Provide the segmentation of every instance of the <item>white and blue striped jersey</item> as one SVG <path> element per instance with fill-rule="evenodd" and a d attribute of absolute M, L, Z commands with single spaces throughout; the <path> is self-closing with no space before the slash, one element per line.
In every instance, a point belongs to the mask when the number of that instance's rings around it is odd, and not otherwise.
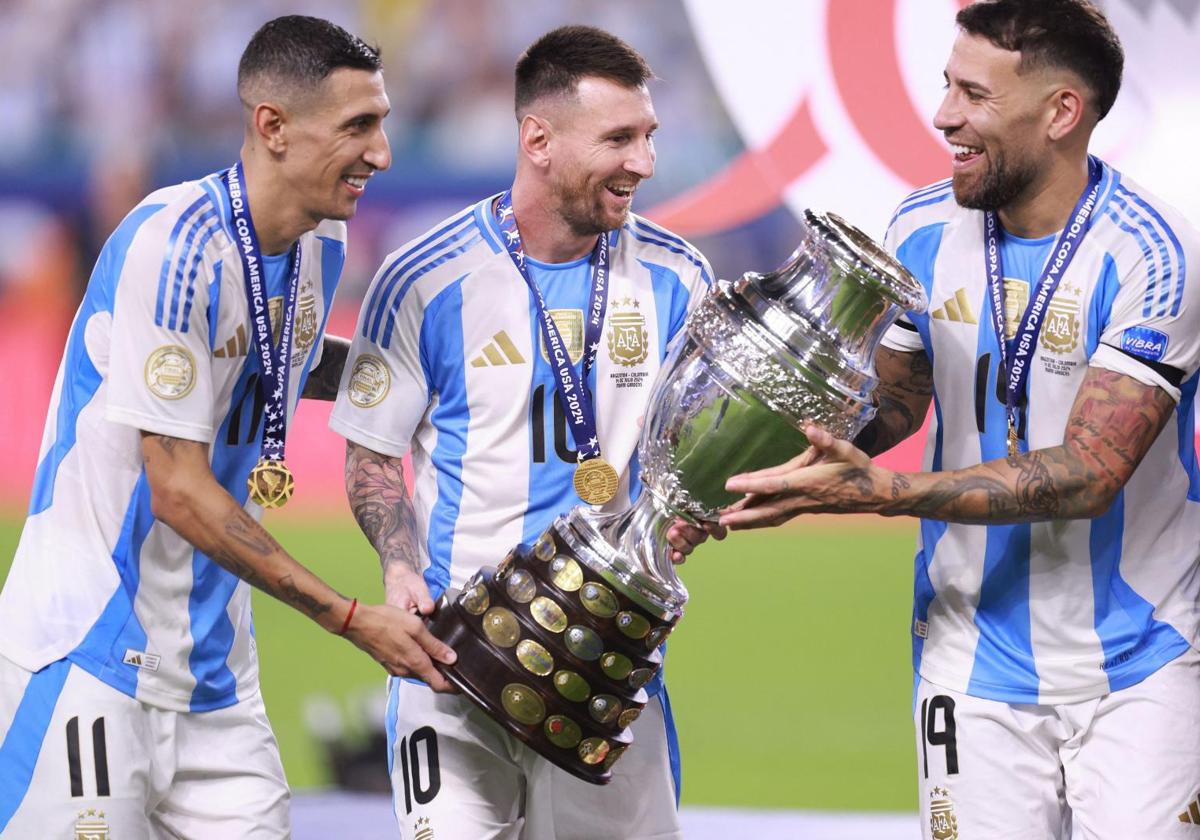
<path fill-rule="evenodd" d="M 1091 699 L 1137 683 L 1200 641 L 1200 478 L 1194 449 L 1196 374 L 1200 361 L 1200 283 L 1189 276 L 1200 263 L 1200 237 L 1177 213 L 1107 164 L 1092 224 L 1049 305 L 1030 371 L 1021 451 L 1061 445 L 1077 391 L 1089 365 L 1113 370 L 1171 393 L 1178 411 L 1106 513 L 1092 519 L 986 526 L 922 520 L 915 562 L 914 667 L 928 681 L 966 694 L 1013 703 L 1060 703 Z M 887 233 L 887 245 L 921 282 L 931 300 L 928 314 L 906 316 L 889 331 L 883 343 L 898 351 L 924 350 L 934 366 L 933 418 L 923 468 L 934 471 L 964 468 L 1006 456 L 1005 385 L 986 284 L 983 213 L 958 207 L 948 180 L 911 194 L 900 206 Z M 1006 333 L 1011 338 L 1058 237 L 1026 241 L 1005 233 L 1001 242 L 1006 294 Z"/>
<path fill-rule="evenodd" d="M 32 671 L 64 657 L 119 690 L 149 704 L 176 711 L 201 711 L 230 705 L 257 689 L 257 669 L 248 585 L 213 562 L 152 515 L 141 449 L 141 430 L 210 444 L 211 467 L 219 483 L 256 518 L 262 510 L 247 498 L 247 476 L 260 455 L 262 403 L 241 262 L 232 232 L 228 197 L 219 174 L 153 192 L 127 216 L 103 247 L 70 332 L 50 403 L 28 515 L 10 574 L 0 596 L 0 654 Z M 345 223 L 328 221 L 304 236 L 287 408 L 293 412 L 308 372 L 318 362 L 327 313 L 345 258 Z M 272 327 L 278 330 L 290 255 L 265 258 Z"/>
<path fill-rule="evenodd" d="M 557 380 L 546 356 L 532 295 L 510 258 L 491 210 L 494 195 L 454 216 L 387 257 L 367 294 L 330 425 L 356 444 L 398 458 L 411 452 L 414 475 L 413 497 L 425 580 L 435 598 L 448 587 L 459 588 L 483 565 L 497 565 L 517 543 L 531 543 L 557 516 L 582 503 L 572 486 L 577 454 L 556 394 Z M 620 474 L 620 489 L 606 510 L 624 509 L 640 490 L 635 450 L 650 389 L 671 338 L 682 329 L 689 307 L 700 299 L 711 282 L 711 269 L 701 254 L 685 241 L 635 215 L 621 229 L 611 232 L 611 279 L 599 351 L 589 377 L 602 453 Z M 568 264 L 549 265 L 527 261 L 577 367 L 583 351 L 583 325 L 592 281 L 589 256 Z"/>

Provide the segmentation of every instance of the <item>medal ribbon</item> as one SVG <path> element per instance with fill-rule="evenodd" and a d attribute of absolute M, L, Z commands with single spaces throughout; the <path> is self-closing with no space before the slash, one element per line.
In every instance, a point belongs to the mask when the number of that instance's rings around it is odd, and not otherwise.
<path fill-rule="evenodd" d="M 557 395 L 569 424 L 580 462 L 596 458 L 601 454 L 594 411 L 586 387 L 588 374 L 594 363 L 598 349 L 608 299 L 609 245 L 607 233 L 600 235 L 591 257 L 592 276 L 590 298 L 584 333 L 584 356 L 581 371 L 575 369 L 560 333 L 546 306 L 543 295 L 529 272 L 509 190 L 498 200 L 496 214 L 511 259 L 529 288 L 535 303 L 549 357 L 559 383 Z"/>
<path fill-rule="evenodd" d="M 1089 180 L 1074 209 L 1070 222 L 1063 230 L 1033 294 L 1030 299 L 1010 348 L 1005 332 L 1003 271 L 998 217 L 994 211 L 986 211 L 984 217 L 985 263 L 993 321 L 1000 349 L 1000 360 L 1007 379 L 1006 406 L 1010 430 L 1019 428 L 1019 411 L 1025 400 L 1025 392 L 1033 351 L 1042 327 L 1047 307 L 1069 265 L 1078 251 L 1078 245 L 1090 227 L 1092 214 L 1095 208 L 1103 173 L 1101 163 L 1094 157 L 1088 157 Z"/>
<path fill-rule="evenodd" d="M 244 273 L 246 298 L 253 323 L 252 340 L 261 373 L 258 388 L 264 399 L 264 429 L 261 450 L 262 460 L 282 462 L 284 458 L 287 418 L 286 401 L 288 389 L 295 305 L 298 294 L 301 257 L 301 248 L 298 241 L 293 245 L 291 266 L 284 302 L 278 348 L 272 346 L 272 333 L 265 286 L 264 265 L 258 238 L 249 211 L 248 198 L 245 193 L 244 168 L 240 161 L 226 173 L 225 185 L 230 199 L 233 226 Z"/>

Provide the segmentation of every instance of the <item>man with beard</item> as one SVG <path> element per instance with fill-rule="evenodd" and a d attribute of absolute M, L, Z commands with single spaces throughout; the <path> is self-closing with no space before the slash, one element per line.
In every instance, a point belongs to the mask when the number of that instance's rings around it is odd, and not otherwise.
<path fill-rule="evenodd" d="M 903 318 L 888 334 L 878 356 L 879 413 L 853 444 L 811 427 L 812 448 L 788 465 L 729 480 L 728 489 L 752 494 L 721 519 L 734 529 L 775 524 L 803 512 L 870 512 L 921 517 L 913 622 L 918 773 L 926 837 L 1064 837 L 1074 819 L 1087 838 L 1186 837 L 1200 830 L 1200 626 L 1200 479 L 1193 446 L 1196 373 L 1200 360 L 1200 284 L 1187 275 L 1200 265 L 1200 240 L 1179 214 L 1087 150 L 1092 131 L 1116 99 L 1123 66 L 1122 48 L 1102 13 L 1084 0 L 999 0 L 971 5 L 958 14 L 959 33 L 945 71 L 947 93 L 934 121 L 954 151 L 953 178 L 914 193 L 898 207 L 886 243 L 930 293 L 931 313 Z M 936 413 L 922 474 L 892 473 L 869 460 L 919 428 L 932 396 Z"/>
<path fill-rule="evenodd" d="M 515 544 L 533 542 L 557 516 L 584 501 L 614 512 L 627 506 L 640 487 L 634 453 L 649 391 L 668 344 L 712 279 L 708 263 L 690 244 L 629 212 L 634 191 L 654 170 L 656 117 L 646 85 L 652 74 L 644 59 L 624 42 L 594 28 L 573 26 L 549 32 L 530 47 L 516 65 L 517 165 L 511 189 L 468 207 L 387 257 L 367 294 L 331 425 L 348 438 L 346 480 L 350 504 L 361 527 L 380 555 L 388 604 L 428 616 L 442 592 L 459 589 L 484 564 L 496 564 Z M 512 838 L 677 837 L 678 762 L 670 706 L 659 680 L 646 687 L 652 698 L 633 727 L 637 746 L 615 766 L 612 784 L 597 788 L 560 770 L 512 737 L 464 697 L 453 695 L 432 661 L 453 662 L 449 649 L 426 634 L 414 636 L 406 666 L 413 679 L 391 679 L 387 719 L 395 808 L 404 838 L 432 829 L 439 838 Z M 680 561 L 705 534 L 678 523 L 668 535 Z M 581 469 L 606 472 L 610 484 L 603 494 L 574 478 Z M 411 451 L 414 477 L 411 500 L 402 475 L 401 459 Z"/>

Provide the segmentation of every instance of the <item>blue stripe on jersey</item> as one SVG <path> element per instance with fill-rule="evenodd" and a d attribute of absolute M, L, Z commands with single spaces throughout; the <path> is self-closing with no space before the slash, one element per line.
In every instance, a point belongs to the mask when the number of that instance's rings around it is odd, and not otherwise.
<path fill-rule="evenodd" d="M 900 203 L 889 222 L 888 226 L 889 230 L 899 218 L 919 208 L 939 203 L 953 196 L 952 181 L 946 180 L 911 194 Z"/>
<path fill-rule="evenodd" d="M 389 779 L 393 778 L 395 750 L 398 721 L 398 697 L 402 682 L 400 678 L 389 676 L 387 680 L 387 701 L 385 715 L 385 733 L 387 748 L 387 764 Z M 397 797 L 399 793 L 397 786 L 393 783 L 393 792 L 392 801 L 394 817 L 399 821 L 399 815 Z"/>
<path fill-rule="evenodd" d="M 39 755 L 59 698 L 70 671 L 70 663 L 60 660 L 31 675 L 0 749 L 0 834 L 4 831 L 23 800 L 30 786 Z"/>
<path fill-rule="evenodd" d="M 1189 479 L 1188 499 L 1195 502 L 1200 502 L 1200 467 L 1198 467 L 1195 446 L 1196 415 L 1195 410 L 1195 399 L 1199 372 L 1186 380 L 1180 385 L 1181 397 L 1176 409 L 1178 444 L 1180 461 Z"/>
<path fill-rule="evenodd" d="M 142 651 L 147 650 L 147 635 L 134 610 L 134 601 L 140 582 L 141 549 L 155 521 L 151 509 L 151 494 L 144 469 L 134 487 L 122 524 L 122 528 L 112 555 L 121 583 L 114 592 L 102 613 L 79 645 L 66 657 L 102 681 L 130 696 L 135 696 L 139 671 L 135 667 L 121 664 L 125 650 Z"/>
<path fill-rule="evenodd" d="M 321 259 L 322 277 L 327 278 L 331 277 L 339 280 L 344 266 L 346 253 L 344 242 L 326 237 L 317 237 L 322 244 Z M 302 369 L 298 393 L 302 394 L 313 365 L 314 355 L 321 349 L 332 305 L 332 301 L 337 287 L 337 282 L 324 282 L 322 294 L 324 303 L 323 316 L 317 335 L 321 337 L 320 341 L 315 342 Z"/>
<path fill-rule="evenodd" d="M 167 245 L 164 251 L 155 311 L 155 325 L 164 326 L 164 308 L 166 304 L 167 286 L 173 257 L 176 251 L 176 247 L 179 237 L 185 226 L 193 222 L 193 215 L 211 201 L 207 194 L 200 197 L 179 216 L 169 237 Z"/>
<path fill-rule="evenodd" d="M 669 764 L 671 769 L 675 792 L 676 807 L 679 807 L 682 789 L 681 758 L 677 732 L 667 691 L 664 687 L 657 695 L 662 708 L 668 750 Z M 661 668 L 659 673 L 661 677 Z"/>
<path fill-rule="evenodd" d="M 1002 687 L 1013 693 L 1005 695 L 1010 702 L 1038 702 L 1038 679 L 1032 651 L 1029 594 L 1031 528 L 1028 524 L 989 525 L 986 530 L 983 575 L 974 622 L 980 631 L 968 694 L 999 699 L 996 694 Z M 1000 374 L 999 347 L 993 319 L 980 318 L 977 346 L 977 360 L 989 355 L 986 391 L 984 398 L 984 431 L 978 437 L 982 463 L 1007 456 L 1007 416 L 1005 407 L 996 396 L 997 378 Z M 1027 425 L 1034 424 L 1033 408 L 1029 407 Z M 1027 441 L 1021 440 L 1020 451 L 1028 451 Z"/>
<path fill-rule="evenodd" d="M 668 251 L 682 256 L 702 271 L 701 275 L 706 285 L 711 287 L 712 282 L 709 273 L 704 267 L 703 261 L 696 256 L 693 249 L 686 245 L 677 246 L 666 241 L 639 232 L 633 228 L 628 228 L 629 232 L 637 241 L 662 247 Z"/>
<path fill-rule="evenodd" d="M 223 262 L 216 262 L 213 267 L 213 276 L 208 288 L 208 298 L 209 302 L 207 311 L 208 337 L 209 350 L 213 351 L 217 337 L 217 327 L 219 320 L 222 271 Z"/>
<path fill-rule="evenodd" d="M 1098 349 L 1100 336 L 1107 327 L 1111 319 L 1111 311 L 1118 293 L 1121 287 L 1119 274 L 1114 259 L 1106 254 L 1100 276 L 1093 290 L 1088 307 L 1088 324 L 1086 340 L 1086 355 L 1090 359 Z"/>
<path fill-rule="evenodd" d="M 689 243 L 669 231 L 642 218 L 635 218 L 636 229 L 628 225 L 624 226 L 638 239 L 647 242 L 658 240 L 656 244 L 670 243 L 666 247 L 675 252 L 683 254 L 693 265 L 701 270 L 701 276 L 707 287 L 711 287 L 713 280 L 699 251 Z M 620 233 L 620 229 L 613 232 L 614 240 L 612 244 L 616 245 L 615 239 Z M 651 237 L 644 240 L 638 233 Z"/>
<path fill-rule="evenodd" d="M 1178 315 L 1182 300 L 1182 295 L 1186 277 L 1186 256 L 1176 234 L 1164 218 L 1139 195 L 1120 186 L 1119 192 L 1126 196 L 1136 204 L 1156 222 L 1166 234 L 1171 244 L 1177 263 L 1175 272 L 1176 279 L 1173 302 L 1169 312 L 1173 316 Z M 1160 301 L 1163 305 L 1163 309 L 1159 313 L 1160 317 L 1167 314 L 1165 305 L 1168 299 L 1170 290 L 1165 286 Z"/>
<path fill-rule="evenodd" d="M 914 275 L 925 289 L 927 296 L 931 294 L 935 262 L 940 248 L 945 222 L 919 228 L 897 247 L 897 257 Z M 914 620 L 928 621 L 929 610 L 936 596 L 936 592 L 930 580 L 928 568 L 935 556 L 937 546 L 947 529 L 946 523 L 921 519 L 921 547 L 914 557 Z M 933 406 L 936 418 L 935 445 L 931 469 L 936 472 L 942 470 L 943 430 L 941 406 L 935 389 L 933 396 Z M 915 315 L 910 313 L 909 317 L 921 336 L 925 351 L 932 366 L 935 357 L 930 336 L 928 315 Z M 919 673 L 924 640 L 913 633 L 913 668 Z"/>
<path fill-rule="evenodd" d="M 396 284 L 405 273 L 443 245 L 442 237 L 451 232 L 448 240 L 461 236 L 470 226 L 472 218 L 472 209 L 460 213 L 416 245 L 396 257 L 381 273 L 363 317 L 362 335 L 376 342 L 386 309 L 385 304 L 390 297 Z M 399 296 L 403 296 L 403 288 Z"/>
<path fill-rule="evenodd" d="M 1143 316 L 1148 318 L 1152 315 L 1159 279 L 1159 266 L 1162 270 L 1162 289 L 1169 294 L 1169 287 L 1172 270 L 1165 242 L 1153 227 L 1147 218 L 1130 206 L 1122 189 L 1118 188 L 1114 193 L 1108 214 L 1124 232 L 1132 235 L 1139 245 L 1146 263 L 1148 279 L 1143 306 Z M 1124 219 L 1117 213 L 1118 208 L 1123 211 Z"/>
<path fill-rule="evenodd" d="M 1109 677 L 1109 691 L 1117 691 L 1139 682 L 1188 649 L 1189 644 L 1171 625 L 1153 619 L 1154 607 L 1135 592 L 1120 575 L 1119 568 L 1122 557 L 1123 528 L 1125 519 L 1123 490 L 1108 511 L 1091 522 L 1090 545 L 1094 585 L 1095 626 L 1105 657 L 1103 668 Z"/>
<path fill-rule="evenodd" d="M 236 678 L 227 663 L 235 636 L 235 628 L 228 614 L 228 604 L 241 580 L 198 550 L 192 550 L 192 583 L 188 598 L 188 612 L 192 648 L 189 654 L 189 669 L 196 682 L 190 703 L 193 713 L 228 706 L 236 696 Z M 234 404 L 221 426 L 212 446 L 212 472 L 219 482 L 241 507 L 245 505 L 249 493 L 245 479 L 259 457 L 259 431 L 257 425 L 243 436 L 240 416 L 247 407 L 253 412 L 254 399 Z M 233 394 L 244 393 L 251 377 L 257 378 L 256 366 L 245 363 Z M 235 445 L 229 445 L 230 423 L 236 426 Z"/>
<path fill-rule="evenodd" d="M 180 332 L 187 332 L 189 328 L 191 311 L 195 289 L 195 282 L 202 260 L 205 248 L 216 232 L 220 229 L 219 222 L 214 218 L 211 223 L 202 234 L 196 245 L 187 279 L 185 304 L 183 309 Z"/>
<path fill-rule="evenodd" d="M 211 232 L 218 227 L 217 213 L 211 208 L 196 216 L 184 238 L 183 245 L 174 263 L 173 279 L 171 285 L 171 298 L 169 308 L 170 315 L 167 326 L 172 330 L 177 329 L 181 332 L 187 332 L 187 325 L 183 321 L 180 309 L 180 299 L 183 292 L 185 274 L 189 263 L 198 266 L 203 246 L 211 237 Z M 208 231 L 208 237 L 203 236 L 206 227 Z M 192 255 L 195 247 L 194 259 L 189 259 Z M 196 276 L 194 267 L 192 277 Z"/>
<path fill-rule="evenodd" d="M 406 293 L 419 278 L 449 260 L 464 253 L 482 240 L 482 237 L 474 227 L 466 229 L 463 234 L 446 241 L 445 245 L 455 246 L 424 263 L 410 272 L 388 311 L 386 325 L 380 343 L 383 349 L 389 348 L 397 317 L 402 301 Z"/>
<path fill-rule="evenodd" d="M 502 253 L 507 250 L 503 243 L 504 235 L 499 229 L 498 224 L 492 212 L 493 203 L 500 196 L 497 194 L 476 204 L 473 210 L 477 226 L 493 253 Z"/>
<path fill-rule="evenodd" d="M 438 402 L 429 419 L 437 431 L 437 440 L 431 455 L 432 464 L 437 474 L 437 496 L 430 517 L 427 539 L 427 552 L 431 562 L 423 576 L 433 598 L 437 599 L 449 584 L 455 526 L 460 512 L 463 492 L 463 459 L 467 450 L 470 413 L 466 383 L 463 319 L 463 275 L 437 295 L 426 308 L 421 328 L 420 351 L 431 389 L 437 392 Z"/>
<path fill-rule="evenodd" d="M 31 516 L 46 510 L 52 503 L 59 466 L 76 443 L 76 426 L 80 412 L 93 398 L 101 383 L 101 378 L 88 353 L 84 339 L 87 323 L 98 312 L 113 312 L 116 290 L 130 245 L 141 226 L 166 205 L 155 204 L 139 206 L 125 218 L 107 241 L 98 259 L 70 333 L 63 361 L 64 378 L 59 397 L 55 426 L 55 439 L 36 469 L 29 512 Z"/>
<path fill-rule="evenodd" d="M 220 227 L 231 241 L 236 241 L 230 220 L 232 214 L 228 198 L 228 194 L 225 188 L 220 173 L 209 176 L 200 182 L 202 187 L 209 196 L 214 206 L 218 211 Z"/>

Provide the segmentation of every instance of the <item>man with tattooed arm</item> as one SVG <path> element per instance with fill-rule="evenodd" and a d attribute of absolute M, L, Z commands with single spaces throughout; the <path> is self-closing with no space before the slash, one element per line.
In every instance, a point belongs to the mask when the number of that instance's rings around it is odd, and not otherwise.
<path fill-rule="evenodd" d="M 378 51 L 328 21 L 291 15 L 267 23 L 250 39 L 239 64 L 237 91 L 244 107 L 244 140 L 238 164 L 206 178 L 157 190 L 130 212 L 102 250 L 69 336 L 49 412 L 28 519 L 0 603 L 0 833 L 5 837 L 290 838 L 289 792 L 259 690 L 249 585 L 256 586 L 347 638 L 394 672 L 415 617 L 389 606 L 356 605 L 300 565 L 258 524 L 263 506 L 284 502 L 293 484 L 283 460 L 286 426 L 300 397 L 333 399 L 349 343 L 321 334 L 345 256 L 346 226 L 371 175 L 391 164 L 382 123 L 389 110 Z"/>
<path fill-rule="evenodd" d="M 913 619 L 918 776 L 925 837 L 1068 838 L 1073 823 L 1085 838 L 1185 838 L 1200 830 L 1200 480 L 1193 443 L 1200 324 L 1200 238 L 1178 213 L 1087 150 L 1092 131 L 1116 100 L 1123 68 L 1123 50 L 1104 16 L 1086 0 L 998 0 L 970 5 L 958 14 L 959 33 L 945 70 L 946 94 L 933 122 L 953 149 L 953 178 L 910 194 L 892 220 L 885 242 L 930 293 L 930 313 L 905 317 L 887 334 L 878 356 L 878 415 L 853 444 L 810 427 L 811 449 L 787 465 L 730 479 L 728 489 L 750 495 L 721 518 L 731 528 L 764 527 L 810 512 L 870 512 L 921 517 Z M 919 429 L 932 399 L 934 418 L 921 474 L 887 471 L 869 460 Z"/>
<path fill-rule="evenodd" d="M 591 27 L 571 26 L 549 32 L 528 49 L 516 66 L 517 165 L 512 190 L 480 200 L 388 256 L 367 294 L 331 425 L 348 439 L 346 480 L 351 506 L 364 532 L 379 552 L 388 603 L 427 616 L 444 590 L 460 588 L 482 565 L 495 565 L 518 543 L 532 543 L 557 516 L 584 502 L 620 511 L 637 492 L 636 445 L 641 415 L 669 339 L 681 330 L 690 304 L 703 296 L 712 273 L 693 246 L 630 212 L 634 192 L 654 172 L 656 117 L 646 83 L 653 77 L 644 59 L 623 41 Z M 669 705 L 660 678 L 646 687 L 651 699 L 632 726 L 638 745 L 614 767 L 613 782 L 601 788 L 576 779 L 527 748 L 461 695 L 452 695 L 433 662 L 453 662 L 453 653 L 426 633 L 415 634 L 405 666 L 412 679 L 391 679 L 387 719 L 395 808 L 402 837 L 452 840 L 677 837 L 678 760 Z M 679 561 L 705 534 L 678 523 L 668 535 Z M 607 490 L 599 496 L 572 479 L 580 469 L 608 471 Z M 410 452 L 415 477 L 410 499 L 400 460 Z"/>

